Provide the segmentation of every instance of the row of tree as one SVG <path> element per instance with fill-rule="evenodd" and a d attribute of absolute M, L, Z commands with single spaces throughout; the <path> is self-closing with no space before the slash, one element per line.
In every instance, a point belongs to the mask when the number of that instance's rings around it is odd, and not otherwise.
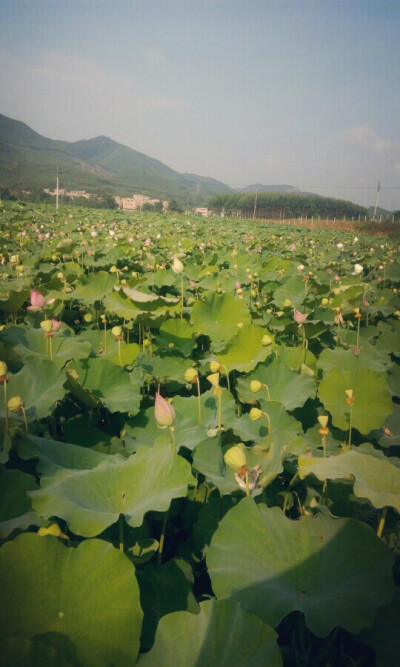
<path fill-rule="evenodd" d="M 209 202 L 209 208 L 218 213 L 225 211 L 228 215 L 239 214 L 243 217 L 256 218 L 285 219 L 305 217 L 317 217 L 333 219 L 345 218 L 363 219 L 368 213 L 367 209 L 351 202 L 312 194 L 278 193 L 270 193 L 261 192 L 257 193 L 246 193 L 224 194 L 213 196 Z"/>

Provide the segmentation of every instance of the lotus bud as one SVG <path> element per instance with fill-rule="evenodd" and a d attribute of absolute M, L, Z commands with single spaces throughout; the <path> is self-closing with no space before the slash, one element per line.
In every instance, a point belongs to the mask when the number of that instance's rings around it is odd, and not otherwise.
<path fill-rule="evenodd" d="M 261 390 L 263 386 L 261 382 L 257 380 L 254 380 L 250 382 L 250 388 L 252 392 L 256 393 Z"/>
<path fill-rule="evenodd" d="M 27 310 L 34 312 L 40 310 L 46 306 L 46 300 L 45 298 L 39 291 L 35 290 L 31 290 L 30 294 L 31 304 L 32 305 L 28 306 Z"/>
<path fill-rule="evenodd" d="M 189 383 L 196 382 L 198 378 L 198 373 L 196 369 L 192 367 L 186 370 L 184 375 L 185 381 Z"/>
<path fill-rule="evenodd" d="M 0 362 L 0 380 L 6 377 L 7 373 L 7 366 L 5 362 L 1 361 Z"/>
<path fill-rule="evenodd" d="M 299 311 L 295 309 L 293 317 L 295 322 L 300 325 L 304 325 L 302 324 L 306 321 L 307 315 L 307 314 L 302 313 Z"/>
<path fill-rule="evenodd" d="M 207 378 L 207 380 L 215 387 L 219 386 L 219 379 L 220 375 L 219 372 L 218 372 L 208 375 Z"/>
<path fill-rule="evenodd" d="M 14 396 L 9 399 L 7 403 L 7 407 L 10 412 L 17 413 L 22 411 L 23 403 L 23 399 L 19 396 Z"/>
<path fill-rule="evenodd" d="M 250 418 L 252 421 L 256 421 L 262 418 L 264 413 L 258 408 L 254 408 L 256 407 L 250 409 Z"/>
<path fill-rule="evenodd" d="M 49 333 L 51 332 L 53 327 L 52 320 L 48 319 L 44 320 L 40 323 L 40 326 L 45 333 Z"/>
<path fill-rule="evenodd" d="M 363 266 L 357 263 L 354 266 L 354 271 L 353 269 L 352 275 L 360 275 L 362 272 L 363 274 Z"/>
<path fill-rule="evenodd" d="M 246 457 L 244 449 L 244 445 L 245 444 L 241 443 L 228 449 L 224 455 L 224 460 L 227 465 L 232 468 L 236 470 L 247 464 L 246 463 Z"/>
<path fill-rule="evenodd" d="M 155 402 L 154 415 L 156 420 L 159 427 L 164 428 L 172 426 L 175 420 L 175 411 L 173 407 L 170 402 L 165 399 L 156 391 Z"/>
<path fill-rule="evenodd" d="M 179 274 L 183 272 L 184 267 L 182 262 L 175 256 L 173 259 L 172 267 L 172 271 L 176 274 Z"/>

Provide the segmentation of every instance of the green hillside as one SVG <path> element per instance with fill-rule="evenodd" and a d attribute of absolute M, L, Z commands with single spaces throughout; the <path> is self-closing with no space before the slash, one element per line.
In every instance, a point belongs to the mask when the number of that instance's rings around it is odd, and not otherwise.
<path fill-rule="evenodd" d="M 190 205 L 207 203 L 210 196 L 233 191 L 228 186 L 214 179 L 188 174 L 180 174 L 159 161 L 103 136 L 75 142 L 56 141 L 42 136 L 23 123 L 0 115 L 0 186 L 13 190 L 38 189 L 54 186 L 57 166 L 60 174 L 60 187 L 98 192 L 108 192 L 116 195 L 131 196 L 135 191 L 161 198 L 175 198 Z"/>

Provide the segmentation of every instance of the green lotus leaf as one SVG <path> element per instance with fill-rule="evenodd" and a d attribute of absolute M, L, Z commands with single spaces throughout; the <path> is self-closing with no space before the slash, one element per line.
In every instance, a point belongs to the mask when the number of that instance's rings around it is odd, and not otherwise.
<path fill-rule="evenodd" d="M 160 356 L 156 357 L 142 354 L 137 359 L 137 364 L 144 374 L 148 375 L 157 380 L 159 384 L 164 384 L 167 380 L 172 380 L 183 385 L 186 382 L 184 376 L 186 369 L 192 365 L 192 360 L 188 359 L 184 359 L 180 356 L 167 355 L 162 357 Z"/>
<path fill-rule="evenodd" d="M 22 397 L 28 421 L 35 419 L 41 419 L 50 415 L 55 407 L 56 402 L 62 400 L 66 392 L 63 385 L 65 378 L 55 363 L 51 361 L 37 356 L 26 358 L 23 368 L 16 375 L 9 375 L 8 392 L 8 397 L 17 396 Z M 4 412 L 4 408 L 1 404 L 0 411 Z"/>
<path fill-rule="evenodd" d="M 40 537 L 34 534 L 24 534 L 5 544 L 0 551 L 0 569 L 2 597 L 0 616 L 3 637 L 30 639 L 36 638 L 57 648 L 67 645 L 71 652 L 64 657 L 72 663 L 96 667 L 114 664 L 130 666 L 136 662 L 143 614 L 139 602 L 139 593 L 134 567 L 127 558 L 110 544 L 100 540 L 83 541 L 76 549 L 65 547 L 54 537 Z"/>
<path fill-rule="evenodd" d="M 325 373 L 319 387 L 319 397 L 326 409 L 331 413 L 333 424 L 344 430 L 349 429 L 350 417 L 350 406 L 347 402 L 346 390 L 353 389 L 354 402 L 352 406 L 352 426 L 362 433 L 367 434 L 372 430 L 383 426 L 385 419 L 392 411 L 392 401 L 385 375 L 376 371 L 368 370 L 352 371 L 336 368 Z"/>
<path fill-rule="evenodd" d="M 3 665 L 13 665 L 13 667 L 41 667 L 44 665 L 47 667 L 71 667 L 71 663 L 67 661 L 63 655 L 53 647 L 35 639 L 30 640 L 20 637 L 7 638 L 0 639 L 0 651 L 1 661 Z"/>
<path fill-rule="evenodd" d="M 264 408 L 269 417 L 271 429 L 272 439 L 278 449 L 286 451 L 299 433 L 302 433 L 302 426 L 295 418 L 289 415 L 281 403 L 274 401 L 270 401 Z M 264 445 L 267 449 L 270 445 L 270 440 L 268 432 L 268 418 L 264 417 L 258 420 L 253 421 L 247 412 L 239 418 L 236 417 L 231 423 L 232 428 L 235 434 L 239 436 L 244 442 L 251 442 Z"/>
<path fill-rule="evenodd" d="M 176 611 L 165 616 L 159 621 L 154 648 L 148 653 L 143 655 L 140 660 L 144 667 L 151 667 L 155 665 L 195 667 L 202 665 L 217 665 L 221 667 L 258 667 L 263 664 L 272 667 L 281 667 L 282 660 L 276 640 L 277 635 L 270 627 L 251 614 L 246 613 L 235 601 L 211 599 L 200 603 L 200 613 L 196 615 L 185 611 Z"/>
<path fill-rule="evenodd" d="M 250 325 L 239 329 L 238 333 L 232 338 L 222 352 L 217 355 L 218 361 L 230 372 L 235 369 L 241 372 L 248 372 L 254 369 L 257 363 L 264 361 L 272 352 L 272 345 L 264 346 L 262 342 L 263 337 L 269 333 L 265 329 L 254 325 Z"/>
<path fill-rule="evenodd" d="M 0 297 L 0 311 L 3 311 L 7 313 L 16 313 L 29 299 L 30 292 L 27 288 L 22 290 L 10 290 L 9 294 L 5 297 L 3 292 Z"/>
<path fill-rule="evenodd" d="M 378 441 L 381 446 L 385 448 L 389 448 L 395 446 L 400 446 L 400 404 L 396 403 L 393 403 L 393 413 L 387 417 L 384 423 L 385 430 L 377 432 Z"/>
<path fill-rule="evenodd" d="M 398 658 L 400 654 L 400 636 L 398 629 L 400 626 L 400 587 L 399 587 L 390 603 L 381 607 L 376 617 L 374 624 L 357 636 L 357 640 L 367 644 L 374 648 L 376 655 L 376 663 L 377 667 L 398 667 Z"/>
<path fill-rule="evenodd" d="M 246 326 L 251 324 L 251 318 L 249 310 L 243 301 L 230 294 L 219 295 L 218 293 L 207 294 L 205 301 L 196 301 L 193 307 L 191 315 L 195 332 L 207 335 L 214 341 L 226 341 L 231 339 L 238 331 L 238 325 Z"/>
<path fill-rule="evenodd" d="M 389 353 L 393 353 L 397 356 L 400 356 L 400 326 L 396 322 L 396 326 L 393 331 L 389 331 L 382 333 L 378 340 L 376 344 L 376 348 L 385 352 Z"/>
<path fill-rule="evenodd" d="M 225 465 L 223 454 L 220 442 L 220 438 L 211 436 L 195 447 L 193 458 L 193 469 L 203 474 L 208 482 L 210 482 L 217 487 L 221 495 L 229 494 L 240 489 L 235 479 L 233 470 Z"/>
<path fill-rule="evenodd" d="M 337 368 L 350 371 L 354 371 L 367 369 L 379 372 L 384 372 L 391 368 L 392 363 L 388 354 L 378 350 L 373 346 L 368 343 L 363 343 L 360 347 L 360 353 L 355 355 L 353 350 L 347 350 L 338 347 L 334 349 L 325 348 L 320 355 L 316 366 L 325 372 Z"/>
<path fill-rule="evenodd" d="M 305 285 L 304 280 L 301 276 L 295 275 L 287 278 L 279 288 L 274 292 L 273 299 L 274 302 L 279 309 L 283 308 L 286 300 L 289 299 L 293 306 L 299 307 L 303 303 L 305 296 Z"/>
<path fill-rule="evenodd" d="M 376 509 L 391 506 L 400 511 L 400 469 L 394 465 L 386 458 L 378 459 L 374 456 L 362 453 L 356 448 L 347 452 L 325 458 L 309 458 L 305 456 L 298 457 L 299 475 L 304 478 L 309 474 L 313 474 L 321 481 L 332 479 L 354 479 L 354 494 L 360 498 L 367 498 Z"/>
<path fill-rule="evenodd" d="M 73 294 L 74 299 L 77 299 L 85 303 L 93 304 L 96 301 L 101 301 L 105 295 L 113 290 L 116 282 L 116 278 L 114 274 L 108 273 L 104 271 L 98 271 L 94 274 L 90 274 L 82 277 L 79 287 L 77 287 Z"/>
<path fill-rule="evenodd" d="M 41 521 L 32 510 L 31 504 L 27 494 L 28 491 L 36 489 L 37 485 L 34 477 L 18 470 L 10 470 L 0 465 L 0 538 L 8 537 L 15 529 L 19 529 L 23 530 L 27 528 L 31 525 L 41 525 Z"/>
<path fill-rule="evenodd" d="M 7 347 L 13 347 L 15 352 L 24 360 L 30 356 L 37 355 L 44 357 L 49 358 L 49 341 L 45 337 L 44 332 L 41 328 L 35 329 L 31 327 L 21 326 L 13 326 L 3 330 L 0 334 L 0 337 Z M 91 351 L 90 344 L 71 334 L 71 330 L 68 329 L 55 333 L 51 341 L 53 362 L 59 367 L 64 366 L 65 362 L 71 359 L 80 359 L 89 357 Z"/>
<path fill-rule="evenodd" d="M 82 392 L 78 391 L 78 387 L 88 395 L 94 406 L 99 403 L 103 404 L 112 412 L 127 412 L 134 414 L 138 413 L 141 398 L 140 394 L 141 374 L 138 369 L 130 373 L 104 358 L 90 359 L 75 361 L 68 366 L 68 372 L 71 382 L 67 379 L 67 386 L 77 398 L 85 398 Z"/>
<path fill-rule="evenodd" d="M 391 393 L 394 396 L 400 397 L 400 366 L 396 365 L 390 373 L 389 372 L 388 382 Z"/>
<path fill-rule="evenodd" d="M 103 301 L 106 311 L 113 314 L 128 321 L 136 319 L 138 315 L 142 313 L 142 309 L 135 304 L 121 292 L 112 291 L 104 296 Z"/>
<path fill-rule="evenodd" d="M 256 504 L 252 498 L 245 498 L 226 514 L 213 536 L 207 556 L 208 568 L 214 592 L 219 599 L 229 597 L 241 603 L 244 609 L 255 614 L 274 628 L 288 614 L 296 610 L 304 613 L 307 626 L 317 637 L 326 637 L 333 628 L 341 626 L 353 634 L 372 624 L 378 607 L 390 601 L 394 591 L 392 570 L 393 557 L 390 551 L 368 526 L 352 519 L 334 519 L 326 512 L 313 517 L 303 517 L 297 521 L 288 520 L 279 508 Z"/>
<path fill-rule="evenodd" d="M 265 387 L 256 393 L 252 392 L 250 388 L 250 382 L 253 380 L 258 380 L 269 389 L 270 400 L 279 402 L 283 404 L 287 410 L 292 410 L 303 405 L 307 399 L 315 396 L 316 390 L 316 383 L 314 378 L 304 374 L 299 374 L 289 370 L 285 363 L 273 359 L 271 363 L 263 364 L 259 364 L 254 371 L 244 378 L 240 378 L 237 383 L 237 389 L 239 398 L 242 402 L 253 403 L 260 402 L 262 409 L 266 408 L 268 404 L 268 393 Z"/>
<path fill-rule="evenodd" d="M 298 371 L 303 363 L 315 371 L 317 359 L 313 353 L 309 350 L 304 351 L 301 346 L 291 347 L 284 345 L 279 347 L 277 351 L 279 360 L 285 364 L 291 371 Z"/>
<path fill-rule="evenodd" d="M 164 350 L 168 350 L 172 349 L 177 351 L 184 356 L 189 356 L 191 353 L 195 345 L 193 330 L 186 320 L 176 319 L 167 319 L 161 326 L 157 337 L 156 335 L 156 343 L 158 347 Z"/>
<path fill-rule="evenodd" d="M 121 342 L 120 352 L 117 351 L 111 358 L 112 362 L 118 365 L 125 366 L 129 366 L 134 363 L 141 352 L 140 346 L 136 343 L 131 343 L 127 344 L 123 342 Z"/>
<path fill-rule="evenodd" d="M 124 292 L 131 300 L 145 309 L 149 308 L 149 304 L 153 304 L 150 309 L 158 308 L 160 305 L 175 305 L 179 303 L 179 298 L 173 297 L 165 297 L 153 294 L 142 292 L 138 290 L 127 287 L 123 287 Z"/>
<path fill-rule="evenodd" d="M 26 433 L 18 441 L 18 454 L 22 459 L 27 460 L 34 458 L 38 458 L 37 471 L 45 476 L 50 476 L 59 469 L 86 470 L 93 468 L 108 458 L 108 455 L 86 447 L 39 437 Z"/>
<path fill-rule="evenodd" d="M 136 574 L 139 585 L 144 616 L 141 637 L 141 650 L 148 650 L 152 647 L 157 626 L 159 619 L 167 614 L 178 611 L 189 611 L 195 614 L 200 609 L 192 592 L 193 576 L 190 566 L 183 561 L 171 560 L 163 564 L 151 563 L 137 571 Z M 166 664 L 163 660 L 161 664 Z"/>
<path fill-rule="evenodd" d="M 128 524 L 134 527 L 141 525 L 146 511 L 167 511 L 173 498 L 185 496 L 187 492 L 187 486 L 194 482 L 188 462 L 181 457 L 173 454 L 171 443 L 158 443 L 152 448 L 142 447 L 126 461 L 117 456 L 109 456 L 95 468 L 88 470 L 59 470 L 51 477 L 42 478 L 40 490 L 30 493 L 33 507 L 44 518 L 55 516 L 65 519 L 74 533 L 88 537 L 96 536 L 118 520 L 119 515 L 123 514 Z"/>

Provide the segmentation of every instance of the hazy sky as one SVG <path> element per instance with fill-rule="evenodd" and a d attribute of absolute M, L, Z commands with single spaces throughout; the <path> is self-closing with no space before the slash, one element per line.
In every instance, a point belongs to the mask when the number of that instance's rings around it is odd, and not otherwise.
<path fill-rule="evenodd" d="M 102 134 L 157 159 L 178 171 L 210 176 L 236 187 L 253 183 L 293 185 L 309 191 L 352 200 L 365 205 L 373 205 L 377 183 L 381 180 L 380 205 L 389 209 L 400 209 L 400 0 L 0 0 L 0 113 L 25 122 L 45 137 L 74 141 Z"/>

